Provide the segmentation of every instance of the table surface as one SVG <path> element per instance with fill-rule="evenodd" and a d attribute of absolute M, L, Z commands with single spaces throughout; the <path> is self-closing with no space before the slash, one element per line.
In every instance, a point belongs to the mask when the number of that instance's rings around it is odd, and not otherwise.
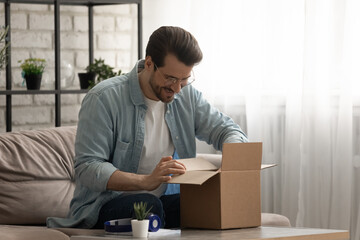
<path fill-rule="evenodd" d="M 169 231 L 165 230 L 155 233 L 150 233 L 149 239 L 170 239 L 174 240 L 193 239 L 224 239 L 229 240 L 233 239 L 240 240 L 258 240 L 262 239 L 275 240 L 284 240 L 286 239 L 293 240 L 344 240 L 349 239 L 349 232 L 345 230 L 333 230 L 327 229 L 305 228 L 278 227 L 259 227 L 255 228 L 238 229 L 226 230 L 207 230 L 191 229 L 173 230 Z M 106 240 L 133 239 L 131 233 L 127 233 L 131 235 L 119 235 L 113 236 L 109 235 L 95 236 L 72 236 L 70 240 Z"/>

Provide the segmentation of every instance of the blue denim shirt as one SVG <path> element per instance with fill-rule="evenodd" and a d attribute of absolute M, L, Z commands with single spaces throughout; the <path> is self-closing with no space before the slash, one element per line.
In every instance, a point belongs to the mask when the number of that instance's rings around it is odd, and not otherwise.
<path fill-rule="evenodd" d="M 80 111 L 75 146 L 75 180 L 76 186 L 73 198 L 70 204 L 70 210 L 67 218 L 47 218 L 47 227 L 68 227 L 91 228 L 96 224 L 100 208 L 107 202 L 122 193 L 120 192 L 107 190 L 106 186 L 110 177 L 117 169 L 128 172 L 137 173 L 139 162 L 144 141 L 145 117 L 147 108 L 139 82 L 138 75 L 139 68 L 143 68 L 144 61 L 140 60 L 130 73 L 109 79 L 98 84 L 85 96 Z M 177 153 L 180 158 L 190 158 L 196 156 L 196 146 L 195 137 L 213 145 L 215 149 L 221 150 L 224 142 L 247 142 L 247 138 L 238 125 L 234 123 L 232 119 L 220 112 L 205 100 L 200 92 L 190 85 L 182 89 L 166 107 L 165 118 Z"/>

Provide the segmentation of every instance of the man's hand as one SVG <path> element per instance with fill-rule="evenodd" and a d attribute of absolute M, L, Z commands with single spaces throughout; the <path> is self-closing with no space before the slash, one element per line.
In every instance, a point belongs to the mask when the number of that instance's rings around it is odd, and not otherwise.
<path fill-rule="evenodd" d="M 151 191 L 157 188 L 162 183 L 169 181 L 171 178 L 170 174 L 184 174 L 187 168 L 181 163 L 173 159 L 170 155 L 169 157 L 162 158 L 153 171 L 150 175 L 142 175 L 120 171 L 120 170 L 115 171 L 111 176 L 107 184 L 107 190 L 123 191 L 146 190 Z"/>
<path fill-rule="evenodd" d="M 144 179 L 144 190 L 146 190 L 151 191 L 155 189 L 162 183 L 167 182 L 172 178 L 169 175 L 175 174 L 174 175 L 184 174 L 186 170 L 186 166 L 181 163 L 175 160 L 170 156 L 168 157 L 163 157 L 157 165 L 151 174 L 146 176 Z"/>

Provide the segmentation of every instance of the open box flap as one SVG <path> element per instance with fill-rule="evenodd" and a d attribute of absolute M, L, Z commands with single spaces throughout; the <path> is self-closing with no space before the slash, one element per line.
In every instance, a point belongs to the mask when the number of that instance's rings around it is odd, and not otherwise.
<path fill-rule="evenodd" d="M 181 175 L 174 175 L 168 183 L 188 184 L 193 184 L 200 185 L 202 184 L 210 178 L 217 174 L 219 172 L 217 171 L 185 171 L 187 172 Z"/>
<path fill-rule="evenodd" d="M 199 156 L 201 157 L 194 158 L 180 159 L 176 161 L 183 163 L 185 165 L 187 173 L 189 171 L 195 171 L 199 170 L 200 171 L 213 170 L 217 170 L 220 168 L 218 167 L 217 167 L 212 163 L 203 157 Z"/>
<path fill-rule="evenodd" d="M 184 164 L 186 168 L 186 170 L 185 174 L 172 176 L 172 178 L 168 183 L 192 184 L 196 184 L 200 185 L 213 176 L 217 173 L 218 167 L 202 157 L 197 158 L 179 159 L 178 162 L 180 162 Z"/>
<path fill-rule="evenodd" d="M 264 169 L 273 167 L 277 165 L 278 164 L 261 164 L 261 169 Z"/>
<path fill-rule="evenodd" d="M 210 162 L 214 165 L 215 165 L 217 169 L 219 169 L 221 168 L 222 154 L 218 154 L 202 153 L 198 153 L 196 157 L 197 158 L 202 158 Z"/>
<path fill-rule="evenodd" d="M 252 142 L 250 143 L 224 143 L 223 145 L 221 171 L 247 170 L 261 170 L 262 148 L 262 142 Z"/>
<path fill-rule="evenodd" d="M 192 184 L 196 184 L 200 185 L 221 171 L 231 171 L 254 170 L 258 170 L 275 166 L 275 164 L 265 164 L 261 165 L 262 151 L 262 143 L 226 143 L 223 147 L 222 160 L 221 155 L 209 154 L 202 154 L 195 158 L 181 159 L 177 160 L 185 165 L 186 169 L 185 174 L 172 176 L 172 179 L 167 183 Z M 220 161 L 221 163 L 221 169 L 218 168 Z"/>
<path fill-rule="evenodd" d="M 206 171 L 196 170 L 192 170 L 190 171 L 186 171 L 186 173 L 181 175 L 176 175 L 172 176 L 172 178 L 168 183 L 188 184 L 193 184 L 200 185 L 218 173 L 221 170 L 215 171 Z M 271 168 L 272 167 L 276 166 L 276 164 L 261 164 L 261 169 Z"/>
<path fill-rule="evenodd" d="M 209 154 L 199 153 L 201 154 L 197 154 L 197 158 L 202 158 L 210 162 L 214 165 L 215 165 L 217 169 L 220 169 L 222 160 L 222 155 L 220 154 Z M 277 165 L 278 164 L 261 164 L 261 169 L 265 169 L 273 167 Z"/>

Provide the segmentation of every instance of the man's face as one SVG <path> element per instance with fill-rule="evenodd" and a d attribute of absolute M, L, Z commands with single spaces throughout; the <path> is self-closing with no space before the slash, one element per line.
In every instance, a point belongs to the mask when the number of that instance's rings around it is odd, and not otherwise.
<path fill-rule="evenodd" d="M 166 103 L 170 102 L 174 99 L 174 95 L 180 92 L 182 85 L 186 84 L 187 79 L 191 76 L 192 66 L 187 66 L 181 62 L 172 54 L 168 54 L 164 60 L 164 66 L 157 68 L 156 66 L 155 69 L 156 70 L 153 74 L 150 79 L 150 85 L 156 97 L 161 101 Z M 176 79 L 178 81 L 173 81 Z"/>

